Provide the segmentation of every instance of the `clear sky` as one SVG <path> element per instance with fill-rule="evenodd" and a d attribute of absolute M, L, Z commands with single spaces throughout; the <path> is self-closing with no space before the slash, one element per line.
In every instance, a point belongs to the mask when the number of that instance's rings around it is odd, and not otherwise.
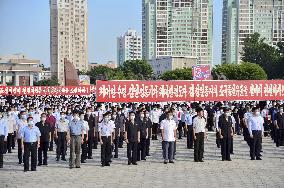
<path fill-rule="evenodd" d="M 33 59 L 38 59 L 48 67 L 50 64 L 50 34 L 49 0 L 0 0 L 0 55 L 5 55 L 9 54 L 22 53 Z M 116 38 L 126 32 L 130 28 L 136 29 L 141 35 L 142 4 L 142 0 L 88 0 L 89 28 L 88 34 L 89 52 L 89 62 L 106 63 L 110 60 L 116 61 Z M 214 28 L 213 63 L 216 64 L 220 62 L 221 52 L 222 0 L 214 0 Z"/>

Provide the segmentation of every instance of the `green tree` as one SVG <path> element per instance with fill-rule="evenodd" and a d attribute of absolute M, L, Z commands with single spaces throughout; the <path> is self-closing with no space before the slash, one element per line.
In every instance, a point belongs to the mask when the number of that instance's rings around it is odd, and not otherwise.
<path fill-rule="evenodd" d="M 269 45 L 270 44 L 265 43 L 265 38 L 261 38 L 259 33 L 254 33 L 245 39 L 244 44 L 243 51 L 242 56 L 243 54 L 242 61 L 245 62 L 255 63 L 259 65 L 265 70 L 267 74 L 269 79 L 273 79 L 281 77 L 279 74 L 279 61 L 281 54 L 283 51 L 283 44 L 282 46 L 280 42 L 277 46 L 277 48 Z"/>
<path fill-rule="evenodd" d="M 60 85 L 57 78 L 55 77 L 57 76 L 52 76 L 51 79 L 47 79 L 38 81 L 39 82 L 34 82 L 34 85 L 37 86 L 58 86 Z"/>
<path fill-rule="evenodd" d="M 212 73 L 214 79 L 218 79 L 216 77 L 217 73 L 218 75 L 222 75 L 222 74 L 226 76 L 228 80 L 265 80 L 267 79 L 267 75 L 263 68 L 258 65 L 254 63 L 244 63 L 246 62 L 239 64 L 228 64 L 218 65 L 213 68 Z"/>
<path fill-rule="evenodd" d="M 194 79 L 192 77 L 192 68 L 184 68 L 182 69 L 176 69 L 172 71 L 167 71 L 163 73 L 160 77 L 160 79 L 168 81 L 166 80 L 190 80 Z"/>
<path fill-rule="evenodd" d="M 125 62 L 118 68 L 118 69 L 123 72 L 125 78 L 129 80 L 148 80 L 152 78 L 153 74 L 153 70 L 150 64 L 149 64 L 144 60 L 129 60 Z"/>
<path fill-rule="evenodd" d="M 97 67 L 94 67 L 86 73 L 86 74 L 90 76 L 90 80 L 91 84 L 93 84 L 97 81 L 95 80 L 98 79 L 102 78 L 108 80 L 123 80 L 125 79 L 124 74 L 121 70 L 117 69 L 114 69 L 101 65 Z"/>

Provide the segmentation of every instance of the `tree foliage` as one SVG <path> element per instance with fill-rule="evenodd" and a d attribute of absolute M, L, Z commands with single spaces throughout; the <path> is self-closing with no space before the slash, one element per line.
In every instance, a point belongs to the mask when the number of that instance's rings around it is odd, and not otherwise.
<path fill-rule="evenodd" d="M 90 76 L 91 85 L 95 83 L 96 79 L 117 80 L 147 80 L 152 78 L 153 71 L 152 68 L 146 61 L 142 60 L 132 60 L 130 61 L 126 61 L 124 64 L 117 68 L 113 69 L 102 65 L 97 67 L 94 67 L 89 71 L 86 74 Z"/>
<path fill-rule="evenodd" d="M 39 80 L 41 81 L 34 82 L 34 85 L 37 86 L 58 86 L 60 85 L 57 78 L 55 77 L 57 76 L 52 76 L 51 79 Z"/>
<path fill-rule="evenodd" d="M 284 77 L 283 66 L 284 60 L 283 62 L 284 44 L 282 43 L 278 43 L 277 46 L 271 46 L 265 42 L 265 38 L 261 38 L 259 33 L 255 33 L 246 38 L 244 42 L 243 53 L 242 61 L 246 62 L 255 63 L 259 65 L 264 69 L 267 74 L 269 79 L 275 79 L 282 78 Z"/>
<path fill-rule="evenodd" d="M 265 71 L 259 65 L 252 63 L 244 63 L 246 62 L 239 64 L 228 64 L 218 65 L 213 68 L 212 73 L 214 79 L 218 79 L 216 77 L 217 74 L 220 75 L 222 74 L 226 76 L 228 80 L 265 80 L 267 79 L 267 75 Z"/>
<path fill-rule="evenodd" d="M 172 71 L 167 71 L 163 73 L 160 77 L 160 79 L 165 80 L 190 80 L 194 79 L 192 77 L 192 69 L 190 68 L 184 68 L 182 69 L 176 69 Z"/>

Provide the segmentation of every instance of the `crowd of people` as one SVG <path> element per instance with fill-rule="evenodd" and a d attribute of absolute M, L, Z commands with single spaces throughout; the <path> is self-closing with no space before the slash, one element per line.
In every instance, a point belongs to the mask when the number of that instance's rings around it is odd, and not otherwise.
<path fill-rule="evenodd" d="M 48 152 L 56 149 L 56 161 L 62 160 L 66 161 L 67 152 L 69 147 L 69 168 L 80 168 L 80 163 L 85 163 L 89 159 L 93 159 L 93 150 L 98 149 L 98 145 L 101 144 L 101 167 L 109 166 L 114 158 L 118 158 L 118 150 L 126 145 L 127 151 L 128 165 L 137 165 L 137 161 L 144 160 L 150 155 L 150 146 L 152 141 L 161 139 L 162 145 L 164 164 L 173 163 L 177 152 L 177 139 L 186 139 L 186 148 L 194 150 L 194 162 L 204 162 L 204 141 L 207 137 L 207 131 L 216 132 L 216 147 L 221 148 L 222 161 L 231 161 L 231 155 L 234 154 L 233 145 L 235 135 L 242 135 L 250 148 L 250 160 L 261 160 L 262 140 L 263 136 L 270 136 L 275 142 L 277 147 L 284 145 L 284 122 L 283 101 L 270 101 L 200 102 L 124 103 L 95 103 L 95 96 L 36 96 L 32 97 L 26 96 L 15 97 L 10 95 L 0 97 L 0 168 L 3 168 L 3 155 L 7 153 L 17 152 L 19 165 L 24 163 L 24 172 L 29 171 L 31 162 L 31 171 L 36 171 L 37 166 L 48 165 Z"/>

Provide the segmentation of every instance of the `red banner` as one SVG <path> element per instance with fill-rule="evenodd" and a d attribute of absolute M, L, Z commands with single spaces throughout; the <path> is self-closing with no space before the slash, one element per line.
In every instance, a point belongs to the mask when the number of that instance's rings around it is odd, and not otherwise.
<path fill-rule="evenodd" d="M 96 91 L 97 101 L 100 102 L 155 102 L 178 101 L 222 101 L 245 100 L 284 100 L 284 80 L 275 80 L 267 81 L 257 80 L 255 81 L 97 81 Z"/>
<path fill-rule="evenodd" d="M 11 94 L 15 96 L 26 95 L 32 96 L 37 95 L 41 95 L 39 96 L 46 95 L 56 95 L 54 96 L 63 95 L 90 95 L 91 91 L 92 88 L 93 90 L 93 86 L 89 85 L 85 85 L 87 86 L 0 86 L 0 95 L 8 95 L 9 91 Z"/>

